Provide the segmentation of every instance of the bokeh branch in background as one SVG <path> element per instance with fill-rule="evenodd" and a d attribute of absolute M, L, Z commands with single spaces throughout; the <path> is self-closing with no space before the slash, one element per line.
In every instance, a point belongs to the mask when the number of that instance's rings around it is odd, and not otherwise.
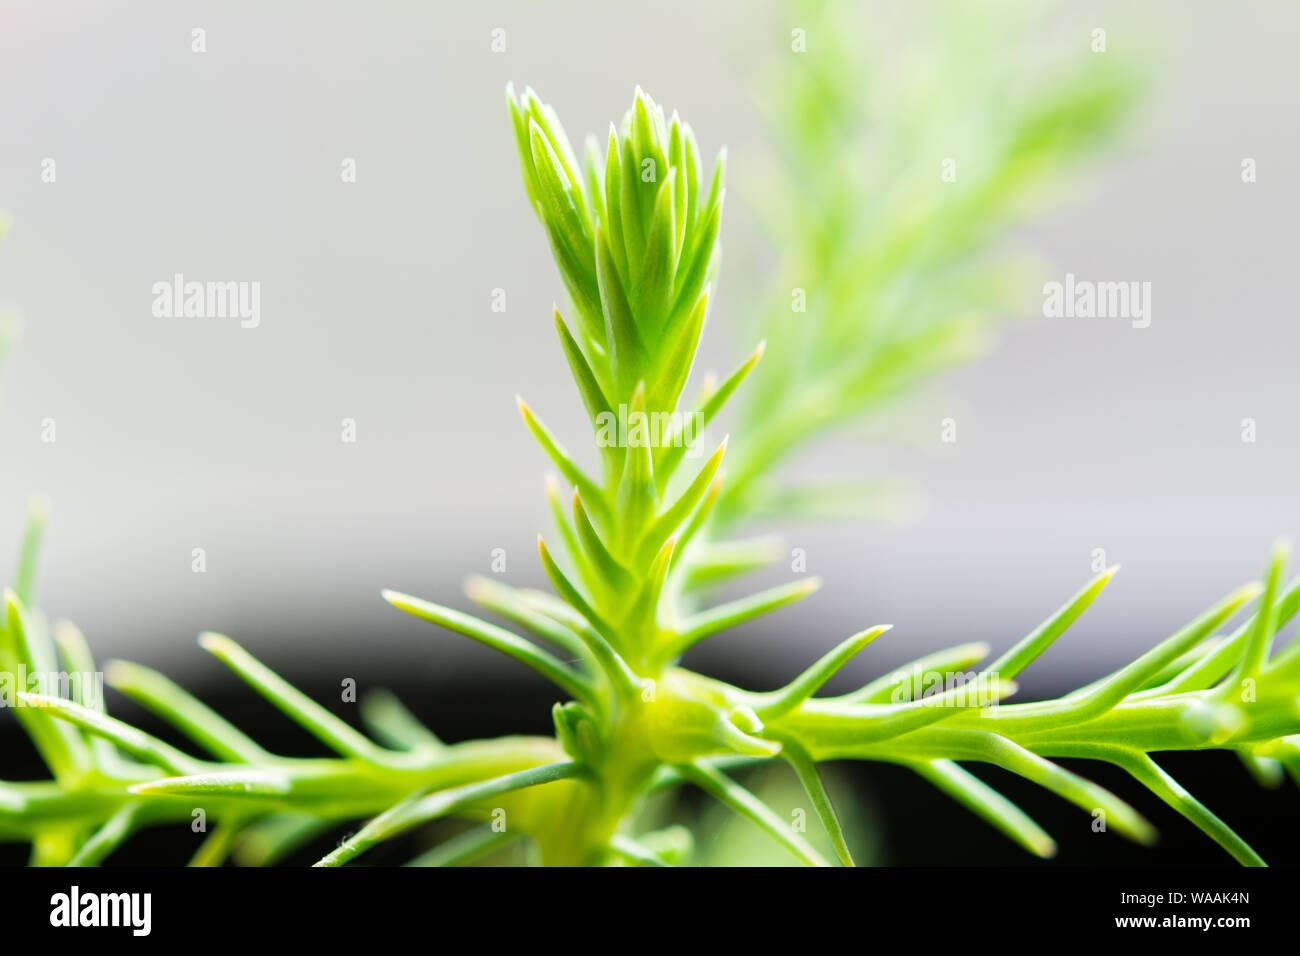
<path fill-rule="evenodd" d="M 746 400 L 718 516 L 725 523 L 755 513 L 813 515 L 876 509 L 869 500 L 880 485 L 857 477 L 819 485 L 787 481 L 774 473 L 796 450 L 840 427 L 861 421 L 941 371 L 984 354 L 994 324 L 1027 313 L 1036 301 L 1045 269 L 1039 257 L 1007 240 L 1014 231 L 1086 180 L 1086 163 L 1113 141 L 1135 105 L 1142 82 L 1133 54 L 1092 54 L 1078 30 L 1061 37 L 1039 3 L 931 3 L 892 5 L 804 0 L 779 6 L 777 28 L 787 24 L 794 50 L 778 52 L 763 65 L 759 103 L 773 150 L 741 192 L 762 223 L 775 256 L 772 281 L 760 299 L 737 310 L 756 317 L 750 330 L 771 346 Z"/>

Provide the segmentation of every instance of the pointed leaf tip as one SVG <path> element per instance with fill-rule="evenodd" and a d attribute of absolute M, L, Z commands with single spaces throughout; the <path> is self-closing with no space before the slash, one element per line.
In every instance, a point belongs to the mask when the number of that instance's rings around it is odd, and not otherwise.
<path fill-rule="evenodd" d="M 199 634 L 197 642 L 200 647 L 210 652 L 216 652 L 234 645 L 234 641 L 224 635 L 214 632 L 206 631 Z"/>

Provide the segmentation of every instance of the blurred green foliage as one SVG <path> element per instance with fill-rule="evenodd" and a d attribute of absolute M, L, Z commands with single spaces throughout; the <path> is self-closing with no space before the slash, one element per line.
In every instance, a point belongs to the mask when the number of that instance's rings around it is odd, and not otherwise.
<path fill-rule="evenodd" d="M 1017 227 L 1042 214 L 1063 191 L 1077 195 L 1087 161 L 1113 141 L 1137 100 L 1142 83 L 1137 54 L 1091 53 L 1087 32 L 1062 35 L 1042 6 L 1020 2 L 979 4 L 951 2 L 895 5 L 803 0 L 778 6 L 778 19 L 803 32 L 804 53 L 780 49 L 763 64 L 759 102 L 772 150 L 741 189 L 765 230 L 775 262 L 750 264 L 774 276 L 746 313 L 770 348 L 746 404 L 718 513 L 726 520 L 764 512 L 809 515 L 873 508 L 868 499 L 891 487 L 859 481 L 790 486 L 773 470 L 804 444 L 870 414 L 942 370 L 984 354 L 995 322 L 1026 313 L 1036 301 L 1045 268 L 1039 257 L 1007 241 Z"/>

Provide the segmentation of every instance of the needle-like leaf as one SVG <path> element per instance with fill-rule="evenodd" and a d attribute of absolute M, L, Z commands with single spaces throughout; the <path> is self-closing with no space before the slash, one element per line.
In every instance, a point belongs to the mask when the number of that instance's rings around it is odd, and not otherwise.
<path fill-rule="evenodd" d="M 752 793 L 720 772 L 705 764 L 698 763 L 690 765 L 684 765 L 677 768 L 683 777 L 701 788 L 737 813 L 749 819 L 780 843 L 804 864 L 811 866 L 827 866 L 831 865 L 819 853 Z"/>
<path fill-rule="evenodd" d="M 598 504 L 602 514 L 607 514 L 602 494 L 598 486 L 573 460 L 569 454 L 535 415 L 522 398 L 515 396 L 521 416 L 529 430 L 566 479 L 581 490 L 589 502 Z"/>
<path fill-rule="evenodd" d="M 644 563 L 657 553 L 669 536 L 675 533 L 704 499 L 720 467 L 727 445 L 725 437 L 718 448 L 703 465 L 687 489 L 670 505 L 662 511 L 649 527 L 638 546 L 638 563 Z"/>
<path fill-rule="evenodd" d="M 883 625 L 864 630 L 846 639 L 813 664 L 792 682 L 779 690 L 759 695 L 760 701 L 754 706 L 759 717 L 765 720 L 774 719 L 790 711 L 811 697 L 858 653 L 877 638 L 890 629 L 891 625 Z"/>
<path fill-rule="evenodd" d="M 24 706 L 39 708 L 45 713 L 108 740 L 133 757 L 176 775 L 197 772 L 201 766 L 200 762 L 155 737 L 119 720 L 64 699 L 20 692 L 17 696 Z"/>
<path fill-rule="evenodd" d="M 940 759 L 912 765 L 916 772 L 1018 843 L 1031 853 L 1042 858 L 1052 858 L 1057 849 L 1055 841 L 1018 807 L 992 788 L 952 761 Z"/>
<path fill-rule="evenodd" d="M 394 693 L 381 688 L 371 691 L 360 699 L 360 715 L 363 722 L 377 740 L 393 749 L 436 752 L 445 749 L 445 744 L 406 707 Z"/>
<path fill-rule="evenodd" d="M 36 565 L 39 554 L 41 541 L 48 517 L 49 503 L 45 497 L 37 496 L 29 501 L 26 527 L 24 533 L 20 554 L 14 591 L 24 606 L 32 606 L 34 599 L 36 572 Z"/>
<path fill-rule="evenodd" d="M 973 642 L 944 649 L 924 656 L 870 682 L 857 690 L 833 699 L 848 703 L 890 703 L 902 687 L 919 686 L 925 674 L 958 674 L 967 673 L 973 665 L 984 659 L 990 651 L 987 643 Z"/>
<path fill-rule="evenodd" d="M 1265 866 L 1265 861 L 1239 835 L 1188 792 L 1145 754 L 1117 754 L 1114 761 L 1131 773 L 1135 779 L 1213 839 L 1240 863 L 1247 866 Z"/>
<path fill-rule="evenodd" d="M 279 710 L 325 744 L 343 755 L 382 764 L 391 762 L 385 752 L 359 732 L 298 690 L 227 637 L 209 632 L 200 636 L 199 645 L 219 659 Z"/>
<path fill-rule="evenodd" d="M 129 803 L 122 807 L 112 816 L 88 839 L 68 862 L 69 867 L 96 867 L 110 854 L 122 844 L 132 831 L 141 808 L 139 804 Z"/>
<path fill-rule="evenodd" d="M 794 770 L 810 799 L 831 843 L 833 849 L 842 864 L 848 867 L 856 866 L 837 814 L 814 761 L 804 748 L 792 739 L 778 737 L 782 744 L 781 754 Z"/>
<path fill-rule="evenodd" d="M 714 419 L 717 414 L 762 358 L 766 347 L 765 341 L 761 341 L 747 360 L 710 393 L 695 412 L 690 413 L 691 418 L 684 418 L 682 425 L 671 433 L 661 453 L 661 458 L 657 463 L 658 470 L 667 476 L 673 473 L 688 449 L 685 434 L 688 420 L 695 436 Z"/>
<path fill-rule="evenodd" d="M 1077 620 L 1096 598 L 1119 570 L 1118 566 L 1113 566 L 1102 572 L 1055 614 L 986 668 L 987 672 L 1009 679 L 1016 677 Z"/>
<path fill-rule="evenodd" d="M 664 648 L 663 655 L 666 659 L 674 658 L 698 642 L 720 631 L 735 627 L 810 595 L 820 587 L 821 579 L 813 577 L 767 589 L 745 598 L 719 605 L 693 616 L 684 623 L 681 633 Z"/>
<path fill-rule="evenodd" d="M 595 691 L 586 678 L 553 656 L 525 639 L 503 629 L 451 609 L 386 589 L 382 595 L 389 603 L 415 616 L 440 625 L 500 651 L 532 668 L 572 695 L 581 699 L 590 699 Z"/>
<path fill-rule="evenodd" d="M 481 801 L 509 792 L 577 776 L 582 770 L 574 763 L 560 762 L 526 770 L 404 801 L 376 817 L 319 861 L 315 866 L 324 867 L 341 866 L 375 845 L 419 824 L 464 810 Z"/>
<path fill-rule="evenodd" d="M 272 758 L 268 752 L 221 716 L 160 673 L 144 666 L 123 661 L 108 661 L 105 666 L 105 678 L 109 684 L 175 727 L 217 759 L 240 762 L 261 763 Z"/>

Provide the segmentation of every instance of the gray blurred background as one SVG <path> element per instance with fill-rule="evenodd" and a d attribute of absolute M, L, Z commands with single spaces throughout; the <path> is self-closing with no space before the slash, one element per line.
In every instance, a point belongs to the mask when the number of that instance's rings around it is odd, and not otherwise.
<path fill-rule="evenodd" d="M 575 140 L 622 114 L 637 83 L 693 123 L 706 155 L 727 144 L 731 177 L 741 181 L 765 141 L 750 90 L 763 58 L 788 47 L 790 27 L 776 5 L 747 2 L 632 4 L 568 3 L 300 3 L 3 3 L 0 32 L 0 201 L 14 221 L 0 254 L 0 308 L 22 318 L 25 333 L 0 378 L 0 541 L 16 551 L 27 494 L 42 490 L 54 504 L 42 565 L 41 601 L 51 616 L 75 618 L 101 654 L 129 655 L 186 676 L 216 668 L 192 643 L 200 629 L 224 630 L 261 655 L 332 673 L 476 676 L 517 666 L 393 611 L 378 596 L 386 585 L 465 608 L 459 584 L 504 547 L 511 582 L 540 583 L 533 538 L 546 524 L 541 478 L 547 464 L 518 421 L 512 395 L 522 393 L 572 445 L 581 446 L 580 414 L 548 315 L 563 291 L 522 189 L 503 99 L 506 80 L 530 84 L 555 106 Z M 1050 683 L 1082 682 L 1156 641 L 1260 569 L 1274 537 L 1299 530 L 1300 423 L 1295 418 L 1296 293 L 1300 8 L 1288 3 L 1202 3 L 1069 8 L 1060 21 L 1085 44 L 1091 27 L 1106 26 L 1112 50 L 1141 46 L 1162 58 L 1147 99 L 1124 145 L 1064 190 L 1069 203 L 1020 236 L 1056 263 L 1055 274 L 1152 282 L 1153 325 L 1029 318 L 1005 326 L 991 358 L 954 373 L 898 411 L 887 440 L 851 435 L 813 450 L 803 465 L 909 476 L 925 509 L 905 523 L 792 524 L 780 530 L 827 582 L 819 597 L 703 647 L 698 662 L 769 683 L 852 631 L 883 621 L 896 629 L 850 671 L 859 678 L 940 645 L 979 638 L 1006 647 L 1085 583 L 1095 547 L 1125 568 L 1104 598 L 1034 673 Z M 702 364 L 725 369 L 752 346 L 740 314 L 755 304 L 757 240 L 752 216 L 733 191 L 723 229 L 728 254 Z M 234 319 L 158 319 L 151 314 L 152 284 L 180 272 L 193 279 L 261 281 L 261 327 L 244 331 Z M 959 442 L 939 444 L 939 419 L 958 419 Z M 1258 183 L 1241 183 L 1241 158 L 1257 159 Z M 357 159 L 358 183 L 339 181 L 343 158 Z M 207 30 L 207 53 L 191 53 L 191 28 Z M 356 419 L 357 443 L 340 441 L 341 419 Z M 1242 418 L 1257 420 L 1258 442 L 1241 442 Z M 191 550 L 206 549 L 207 573 L 191 573 Z M 494 27 L 506 29 L 506 53 L 489 51 Z M 57 161 L 57 183 L 40 182 L 44 158 Z M 506 289 L 507 312 L 491 311 L 492 289 Z M 44 418 L 56 420 L 57 442 L 41 443 Z"/>

